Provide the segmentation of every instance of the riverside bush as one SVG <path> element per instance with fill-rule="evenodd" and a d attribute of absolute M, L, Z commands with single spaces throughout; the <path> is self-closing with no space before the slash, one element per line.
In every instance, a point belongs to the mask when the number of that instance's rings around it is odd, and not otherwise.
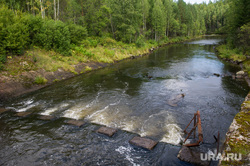
<path fill-rule="evenodd" d="M 141 34 L 137 39 L 135 43 L 137 47 L 139 47 L 140 48 L 145 46 L 146 44 L 144 38 L 143 34 L 142 36 Z"/>
<path fill-rule="evenodd" d="M 10 10 L 4 6 L 0 8 L 0 42 L 1 46 L 0 50 L 0 54 L 6 53 L 21 54 L 26 46 L 29 40 L 29 38 L 28 27 L 22 21 L 22 13 L 17 13 L 15 16 L 12 10 Z"/>
<path fill-rule="evenodd" d="M 79 45 L 87 36 L 87 32 L 86 28 L 78 25 L 72 24 L 67 24 L 60 21 L 55 21 L 51 19 L 43 19 L 39 16 L 34 16 L 30 14 L 25 14 L 17 11 L 17 15 L 11 10 L 4 6 L 0 7 L 0 54 L 6 54 L 10 53 L 15 54 L 22 54 L 25 48 L 29 47 L 31 45 L 35 45 L 48 50 L 52 49 L 62 54 L 67 56 L 71 55 L 71 44 Z M 88 41 L 90 46 L 97 46 L 98 40 L 92 39 Z"/>
<path fill-rule="evenodd" d="M 68 27 L 70 32 L 70 36 L 71 44 L 79 45 L 83 39 L 84 40 L 87 36 L 88 35 L 87 33 L 87 29 L 84 27 L 77 25 L 73 24 L 69 24 Z"/>
<path fill-rule="evenodd" d="M 37 36 L 39 45 L 48 50 L 53 49 L 58 52 L 59 52 L 64 55 L 70 55 L 70 33 L 68 28 L 65 23 L 64 23 L 60 21 L 48 20 L 50 21 L 44 21 L 44 23 L 38 35 Z"/>

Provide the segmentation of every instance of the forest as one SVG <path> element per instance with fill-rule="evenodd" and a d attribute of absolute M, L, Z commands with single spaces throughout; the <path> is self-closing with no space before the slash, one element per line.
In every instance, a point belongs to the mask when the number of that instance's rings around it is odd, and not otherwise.
<path fill-rule="evenodd" d="M 39 50 L 45 54 L 57 54 L 53 60 L 69 61 L 70 57 L 78 62 L 92 60 L 104 62 L 110 62 L 124 58 L 123 54 L 138 54 L 137 50 L 143 50 L 142 52 L 151 47 L 167 43 L 176 42 L 205 34 L 217 33 L 222 34 L 229 33 L 228 42 L 232 47 L 239 46 L 243 41 L 244 45 L 242 49 L 246 52 L 248 48 L 249 44 L 244 34 L 249 32 L 249 0 L 218 0 L 218 1 L 200 4 L 188 4 L 181 0 L 176 1 L 170 0 L 0 0 L 1 7 L 0 8 L 0 69 L 5 70 L 4 63 L 10 58 L 27 53 L 30 50 Z M 36 63 L 40 57 L 33 57 Z M 102 55 L 97 55 L 96 51 L 103 53 Z M 45 51 L 54 51 L 54 53 L 48 53 Z M 119 49 L 114 52 L 114 48 Z M 60 59 L 57 55 L 60 54 Z"/>

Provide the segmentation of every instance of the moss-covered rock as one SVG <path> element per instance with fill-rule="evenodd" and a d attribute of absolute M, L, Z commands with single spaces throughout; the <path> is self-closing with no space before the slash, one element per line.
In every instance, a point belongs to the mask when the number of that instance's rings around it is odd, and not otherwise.
<path fill-rule="evenodd" d="M 222 160 L 221 165 L 249 165 L 250 163 L 250 92 L 241 106 L 241 110 L 235 117 L 232 124 L 230 126 L 229 130 L 226 135 L 226 140 L 224 150 L 224 154 L 226 157 L 228 153 L 241 154 L 242 155 L 242 159 L 238 161 L 230 161 L 232 160 L 227 161 L 223 161 Z"/>

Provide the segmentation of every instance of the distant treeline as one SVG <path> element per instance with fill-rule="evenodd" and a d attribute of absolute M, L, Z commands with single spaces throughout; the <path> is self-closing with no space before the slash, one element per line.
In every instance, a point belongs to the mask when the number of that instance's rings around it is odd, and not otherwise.
<path fill-rule="evenodd" d="M 171 0 L 0 0 L 0 45 L 0 62 L 5 62 L 5 55 L 10 53 L 15 54 L 22 54 L 23 51 L 30 46 L 36 45 L 46 49 L 53 49 L 65 55 L 70 55 L 70 50 L 72 45 L 77 45 L 88 36 L 103 37 L 110 37 L 116 40 L 126 43 L 139 43 L 146 40 L 165 41 L 172 37 L 183 36 L 195 36 L 207 33 L 220 33 L 229 32 L 225 26 L 230 18 L 229 13 L 232 3 L 235 4 L 234 0 L 219 0 L 215 3 L 204 4 L 187 4 L 182 0 L 175 1 Z M 246 0 L 236 0 L 239 1 L 248 1 Z"/>

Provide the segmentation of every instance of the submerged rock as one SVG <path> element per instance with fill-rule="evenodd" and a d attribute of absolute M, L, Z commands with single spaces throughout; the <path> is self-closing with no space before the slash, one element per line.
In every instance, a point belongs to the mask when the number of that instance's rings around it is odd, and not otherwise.
<path fill-rule="evenodd" d="M 220 77 L 220 74 L 216 73 L 212 74 L 218 77 Z"/>
<path fill-rule="evenodd" d="M 179 152 L 178 156 L 177 156 L 180 160 L 191 163 L 196 165 L 205 166 L 209 166 L 210 162 L 211 161 L 205 160 L 207 161 L 202 161 L 201 158 L 201 152 L 199 151 L 194 150 L 191 148 L 184 146 L 182 146 L 181 150 Z"/>
<path fill-rule="evenodd" d="M 178 102 L 183 98 L 185 97 L 185 94 L 180 94 L 175 97 L 169 100 L 168 101 L 168 105 L 175 107 L 176 107 Z"/>

